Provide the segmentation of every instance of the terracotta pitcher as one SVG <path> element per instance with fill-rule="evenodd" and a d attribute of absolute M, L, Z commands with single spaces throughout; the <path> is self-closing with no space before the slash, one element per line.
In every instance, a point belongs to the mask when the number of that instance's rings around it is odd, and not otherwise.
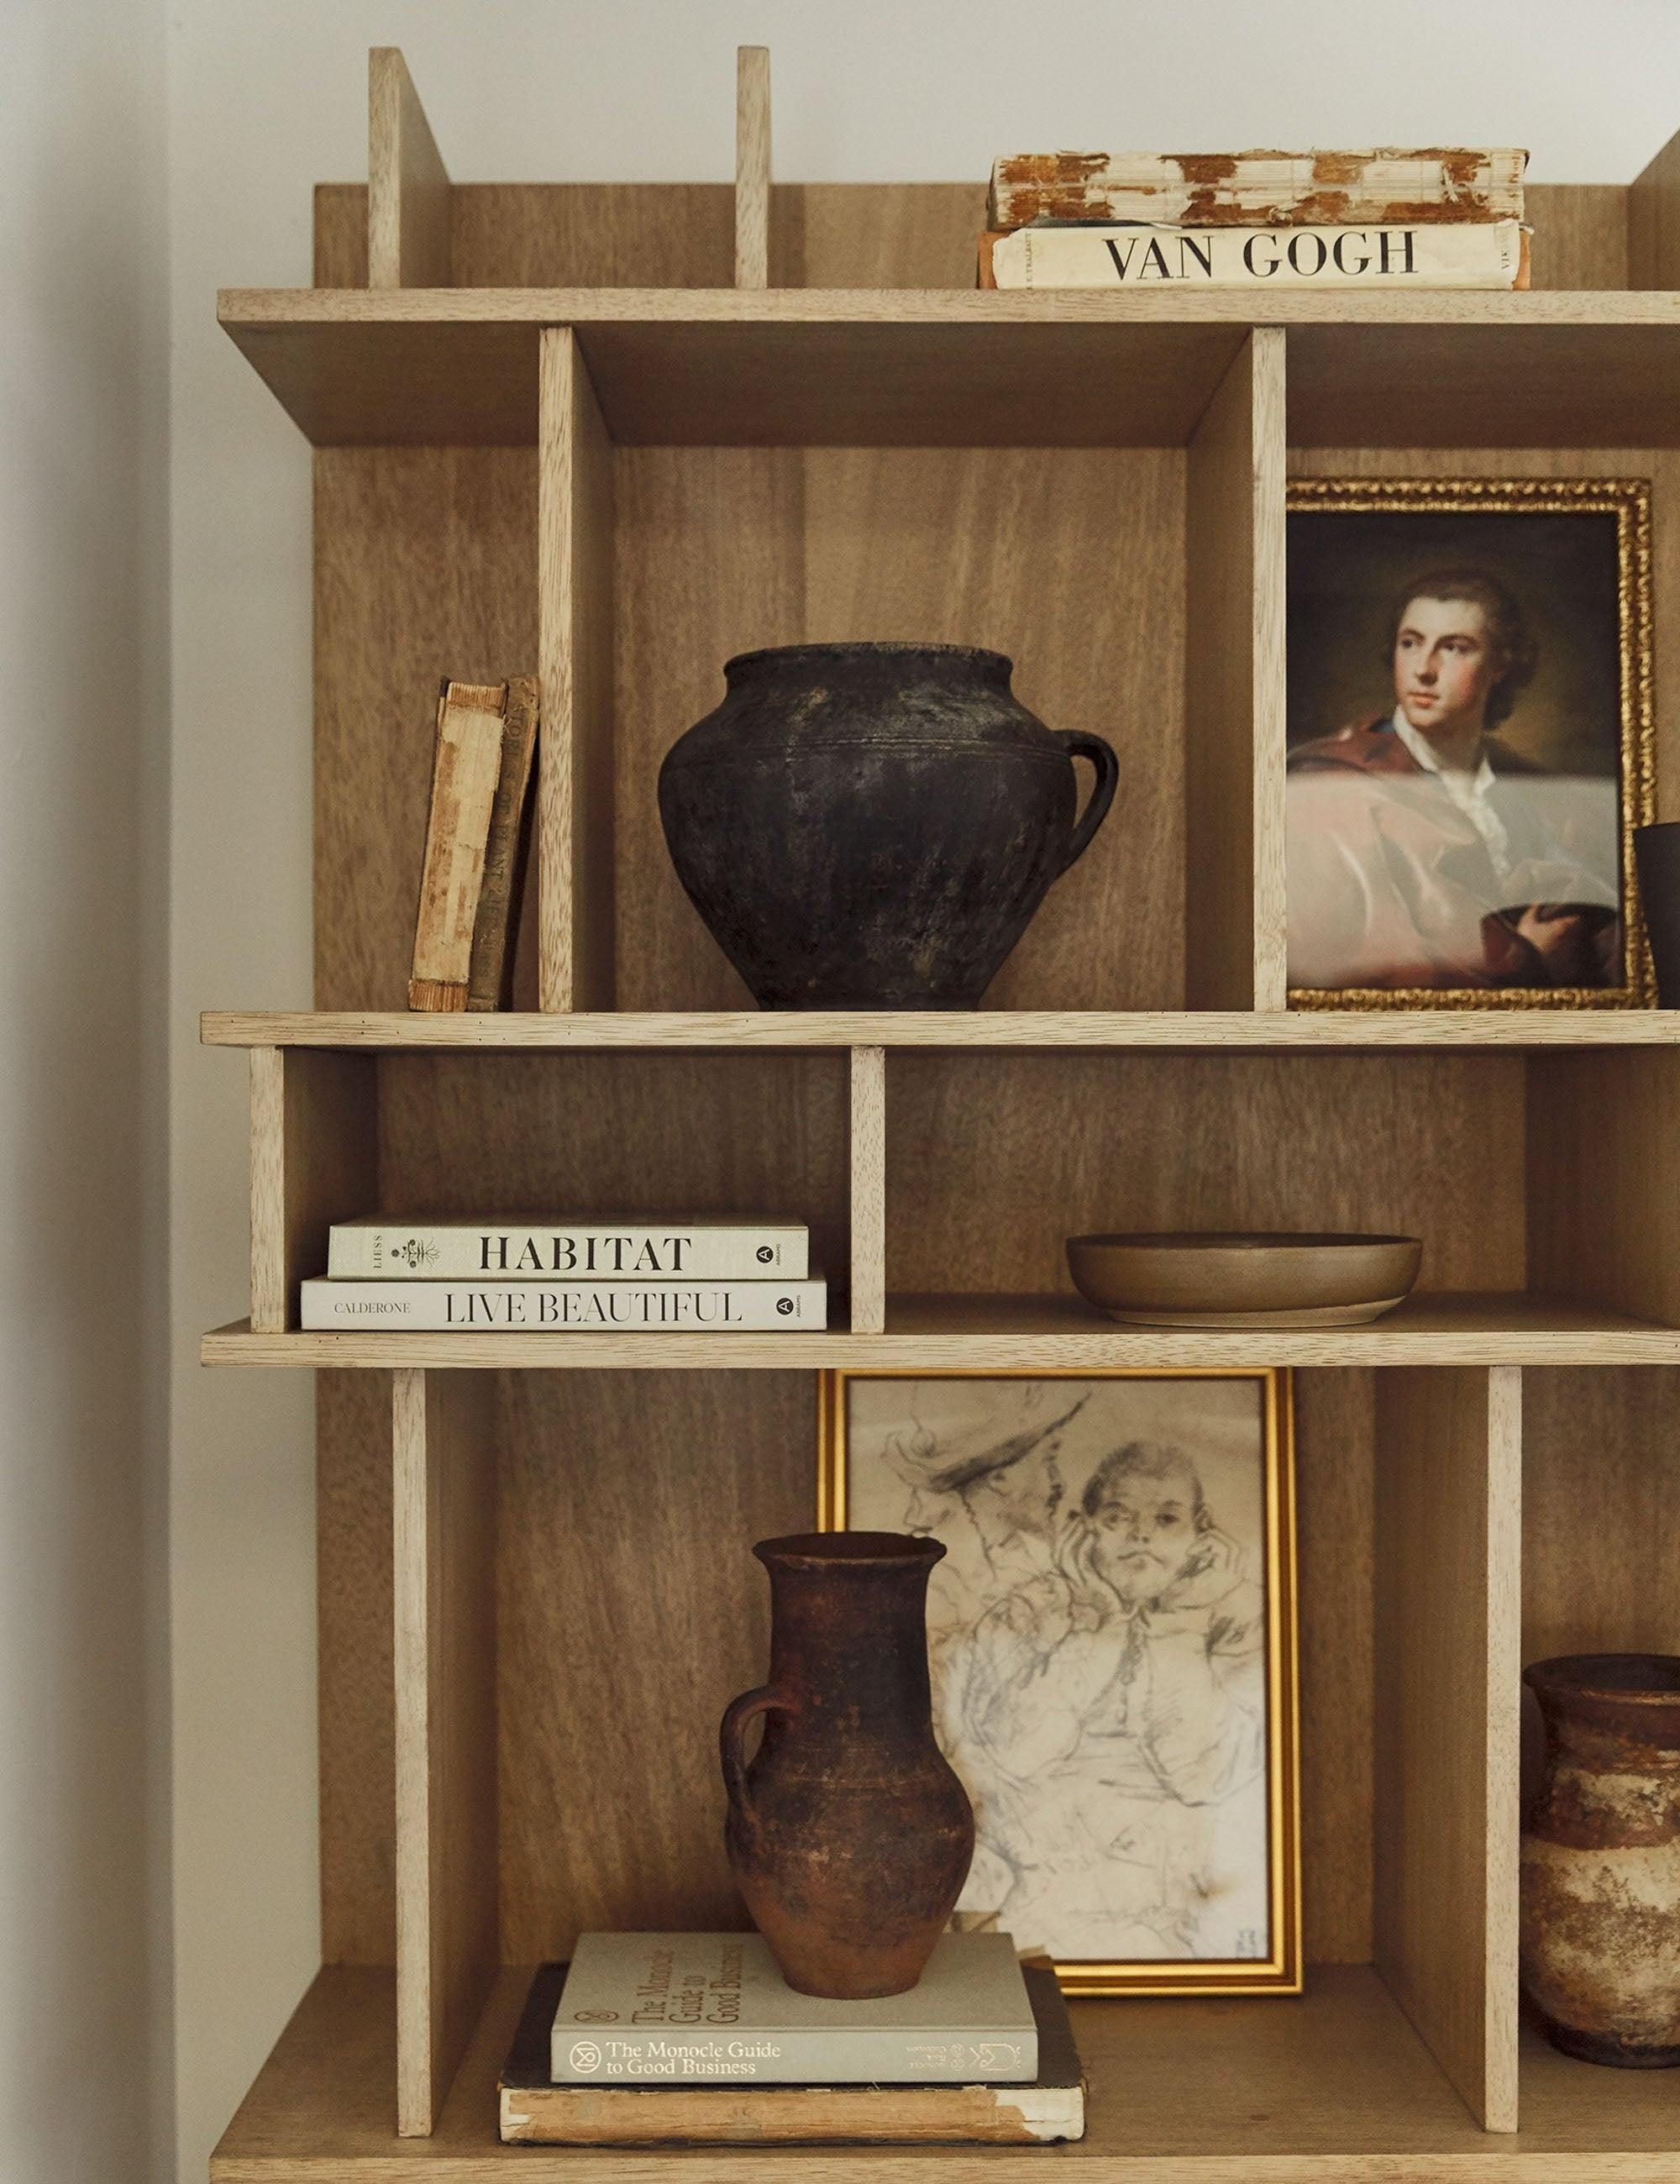
<path fill-rule="evenodd" d="M 1569 2053 L 1600 2063 L 1642 2067 L 1680 2064 L 1680 1658 L 1631 1654 L 1568 1656 L 1532 1664 L 1523 1674 L 1539 1702 L 1549 1737 L 1545 1770 L 1521 1843 L 1521 1942 L 1524 1983 L 1555 2045 Z"/>
<path fill-rule="evenodd" d="M 728 1801 L 726 1846 L 745 1904 L 792 1987 L 826 1998 L 861 1999 L 900 1993 L 915 1986 L 965 1880 L 975 1843 L 972 1813 L 961 1784 L 939 1750 L 932 1731 L 925 1621 L 928 1573 L 945 1551 L 937 1541 L 905 1535 L 861 1532 L 790 1536 L 759 1543 L 753 1551 L 769 1572 L 773 1609 L 770 1680 L 732 1702 L 720 1724 L 720 1746 Z M 743 1755 L 748 1724 L 763 1717 L 763 1739 L 750 1764 Z"/>

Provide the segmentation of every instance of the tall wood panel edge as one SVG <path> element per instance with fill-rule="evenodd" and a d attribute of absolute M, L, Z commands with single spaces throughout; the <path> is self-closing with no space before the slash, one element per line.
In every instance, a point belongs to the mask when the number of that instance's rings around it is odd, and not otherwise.
<path fill-rule="evenodd" d="M 1671 139 L 1628 187 L 1628 276 L 1631 287 L 1643 292 L 1680 289 L 1680 133 Z"/>
<path fill-rule="evenodd" d="M 1248 879 L 1221 890 L 1186 884 L 1186 999 L 1191 1005 L 1280 1013 L 1288 1006 L 1282 939 L 1282 774 L 1285 739 L 1283 515 L 1286 465 L 1285 335 L 1278 327 L 1254 328 L 1225 374 L 1189 440 L 1186 487 L 1186 873 L 1227 871 Z"/>
<path fill-rule="evenodd" d="M 881 1045 L 854 1046 L 851 1056 L 849 1099 L 850 1172 L 850 1319 L 854 1335 L 879 1335 L 885 1332 L 887 1302 L 886 1231 L 887 1228 L 887 1079 L 885 1050 Z"/>
<path fill-rule="evenodd" d="M 373 47 L 369 55 L 368 279 L 372 292 L 446 287 L 450 282 L 450 181 L 403 55 L 397 47 Z"/>
<path fill-rule="evenodd" d="M 609 1007 L 613 984 L 613 471 L 610 444 L 587 365 L 570 328 L 548 328 L 542 335 L 539 404 L 538 517 L 539 672 L 542 712 L 538 762 L 538 982 L 541 1008 L 548 1013 Z"/>
<path fill-rule="evenodd" d="M 1448 1011 L 1254 1011 L 1211 1010 L 1169 1012 L 984 1011 L 961 1014 L 903 1012 L 501 1012 L 437 1015 L 398 1012 L 207 1011 L 201 1017 L 202 1043 L 216 1047 L 444 1048 L 689 1047 L 1051 1047 L 1314 1049 L 1358 1050 L 1659 1047 L 1680 1045 L 1680 1011 L 1474 1010 Z"/>
<path fill-rule="evenodd" d="M 393 1644 L 396 1754 L 396 2109 L 399 2137 L 429 2136 L 498 1970 L 494 1603 L 495 1468 L 490 1384 L 406 1367 L 392 1373 Z"/>
<path fill-rule="evenodd" d="M 1387 1984 L 1475 2116 L 1491 2131 L 1518 2128 L 1516 1897 L 1521 1630 L 1521 1372 L 1501 1368 L 1385 1372 L 1377 1380 L 1376 1963 Z"/>
<path fill-rule="evenodd" d="M 771 161 L 770 51 L 765 46 L 743 46 L 737 49 L 735 205 L 735 285 L 741 291 L 764 292 L 769 286 Z"/>

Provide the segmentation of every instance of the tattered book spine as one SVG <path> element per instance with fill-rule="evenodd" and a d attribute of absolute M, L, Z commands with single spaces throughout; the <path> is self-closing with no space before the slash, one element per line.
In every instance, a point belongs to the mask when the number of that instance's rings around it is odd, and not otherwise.
<path fill-rule="evenodd" d="M 826 1282 L 551 1281 L 453 1283 L 431 1280 L 362 1282 L 313 1279 L 302 1283 L 300 1325 L 303 1331 L 542 1332 L 623 1333 L 821 1332 L 826 1325 Z"/>
<path fill-rule="evenodd" d="M 804 1279 L 808 1273 L 808 1234 L 803 1227 L 771 1225 L 693 1226 L 637 1223 L 399 1223 L 370 1221 L 333 1224 L 329 1235 L 328 1275 L 335 1279 L 464 1281 L 554 1278 L 588 1279 L 681 1279 L 694 1281 Z"/>
<path fill-rule="evenodd" d="M 1036 226 L 982 237 L 978 284 L 983 288 L 1246 288 L 1258 292 L 1311 290 L 1517 289 L 1529 287 L 1528 231 L 1514 221 L 1455 226 L 1314 226 L 1268 229 L 1133 226 Z"/>
<path fill-rule="evenodd" d="M 487 833 L 481 881 L 470 946 L 466 1006 L 472 1012 L 510 1008 L 521 902 L 532 824 L 531 778 L 538 730 L 538 687 L 535 677 L 515 677 L 507 684 L 499 773 Z"/>
<path fill-rule="evenodd" d="M 988 200 L 988 225 L 1003 231 L 1045 220 L 1144 221 L 1203 226 L 1370 224 L 1410 225 L 1521 220 L 1524 209 L 1522 177 L 1527 153 L 1517 148 L 1427 148 L 1293 153 L 1266 151 L 1201 154 L 1057 153 L 1009 156 L 994 163 Z"/>
<path fill-rule="evenodd" d="M 431 788 L 409 990 L 409 1008 L 426 1011 L 462 1011 L 467 1006 L 474 934 L 483 881 L 486 854 L 502 768 L 506 685 L 482 686 L 446 681 L 440 691 Z"/>

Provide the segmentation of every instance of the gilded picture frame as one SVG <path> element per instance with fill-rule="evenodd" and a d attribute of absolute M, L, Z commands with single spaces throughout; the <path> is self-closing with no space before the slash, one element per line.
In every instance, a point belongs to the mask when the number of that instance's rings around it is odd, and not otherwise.
<path fill-rule="evenodd" d="M 954 1924 L 1009 1930 L 1023 1952 L 1049 1956 L 1065 1992 L 1083 1996 L 1299 1993 L 1302 1986 L 1297 1626 L 1292 1379 L 1288 1368 L 1041 1372 L 828 1371 L 821 1376 L 816 1527 L 925 1531 L 948 1546 L 929 1585 L 930 1673 L 938 1736 L 976 1808 L 976 1858 Z M 1093 1526 L 1110 1524 L 1117 1550 L 1174 1520 L 1192 1525 L 1182 1555 L 1172 1546 L 1159 1559 L 1170 1578 L 1157 1597 L 1115 1598 L 1111 1618 L 1086 1613 L 1070 1591 L 1110 1565 L 1085 1559 Z M 1017 1684 L 1029 1734 L 1065 1721 L 1035 1761 L 1009 1776 L 1007 1694 L 1004 1752 L 988 1744 L 998 1709 L 969 1703 L 976 1685 L 991 1702 L 1026 1645 L 1038 1646 Z M 1221 1710 L 1215 1730 L 1181 1739 L 1229 1783 L 1179 1784 L 1168 1744 L 1190 1717 L 1160 1667 L 1161 1646 Z M 1237 1947 L 1215 1955 L 1191 1952 L 1221 1937 L 1208 1903 L 1225 1905 Z M 1263 1755 L 1213 1760 L 1253 1735 L 1257 1704 Z M 1146 1936 L 1149 1950 L 1085 1951 L 1117 1934 Z M 1120 1665 L 1105 1683 L 1088 1657 L 1110 1644 Z M 1077 1634 L 1087 1657 L 1069 1655 L 1080 1614 L 1096 1630 Z M 1054 1946 L 1058 1920 L 1082 1946 Z M 1257 1589 L 1263 1604 L 1260 1631 L 1246 1596 Z M 1120 1505 L 1156 1496 L 1143 1518 Z M 1263 1901 L 1263 1926 L 1237 1927 Z"/>
<path fill-rule="evenodd" d="M 1288 850 L 1289 1005 L 1300 1009 L 1616 1008 L 1655 1005 L 1655 979 L 1634 878 L 1633 832 L 1655 817 L 1650 482 L 1637 478 L 1293 478 L 1288 483 L 1289 657 Z M 1593 959 L 1583 932 L 1572 982 L 1562 949 L 1557 983 L 1547 969 L 1525 978 L 1521 963 L 1548 964 L 1525 936 L 1566 933 L 1566 921 L 1608 917 L 1608 910 L 1563 895 L 1525 904 L 1521 875 L 1510 878 L 1516 900 L 1484 918 L 1489 961 L 1503 949 L 1512 978 L 1497 971 L 1490 983 L 1405 983 L 1404 970 L 1376 983 L 1298 977 L 1302 958 L 1337 955 L 1336 917 L 1317 916 L 1316 904 L 1349 899 L 1311 884 L 1316 845 L 1326 831 L 1303 823 L 1299 800 L 1304 734 L 1333 758 L 1335 744 L 1360 735 L 1327 694 L 1338 680 L 1348 688 L 1352 662 L 1329 662 L 1312 640 L 1312 584 L 1321 582 L 1320 626 L 1333 623 L 1332 590 L 1367 637 L 1381 611 L 1377 571 L 1387 569 L 1391 598 L 1399 540 L 1415 573 L 1446 565 L 1515 563 L 1506 590 L 1520 601 L 1527 591 L 1530 621 L 1554 619 L 1530 655 L 1540 668 L 1534 686 L 1555 720 L 1577 701 L 1570 745 L 1591 773 L 1526 788 L 1534 810 L 1553 810 L 1568 786 L 1599 799 L 1591 828 L 1596 852 L 1582 867 L 1619 894 L 1619 925 Z M 1599 518 L 1599 531 L 1516 532 L 1487 519 Z M 1370 521 L 1319 533 L 1320 518 L 1430 520 L 1386 536 Z M 1369 904 L 1389 883 L 1381 873 L 1359 880 L 1360 914 L 1380 924 Z M 1385 705 L 1399 696 L 1399 663 L 1391 698 L 1371 646 L 1370 691 Z M 1612 754 L 1617 795 L 1613 819 L 1601 801 Z M 1517 751 L 1513 761 L 1537 777 L 1549 770 Z M 1372 573 L 1366 598 L 1360 598 L 1361 554 Z M 1569 566 L 1590 572 L 1590 585 L 1569 584 Z M 1434 793 L 1432 783 L 1401 785 L 1400 794 Z M 1358 864 L 1357 854 L 1337 844 L 1338 864 Z M 1525 793 L 1501 781 L 1494 796 Z M 1366 933 L 1346 947 L 1356 961 Z M 1525 728 L 1518 699 L 1516 743 Z M 1476 848 L 1468 837 L 1451 855 Z M 1317 718 L 1302 717 L 1316 699 Z"/>

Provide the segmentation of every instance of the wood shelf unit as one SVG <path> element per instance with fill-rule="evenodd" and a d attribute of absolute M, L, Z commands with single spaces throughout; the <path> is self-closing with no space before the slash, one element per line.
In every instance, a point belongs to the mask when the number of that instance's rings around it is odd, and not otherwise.
<path fill-rule="evenodd" d="M 501 2148 L 492 2090 L 526 1977 L 589 1926 L 738 1924 L 721 1846 L 712 1726 L 762 1662 L 765 1613 L 748 1543 L 811 1521 L 821 1367 L 1297 1366 L 1305 1996 L 1076 2005 L 1093 2087 L 1090 2136 L 1065 2150 L 776 2149 L 777 2175 L 988 2176 L 1059 2160 L 1157 2184 L 1669 2178 L 1680 2170 L 1680 2118 L 1666 2079 L 1566 2063 L 1518 2023 L 1515 1935 L 1521 1660 L 1566 1646 L 1676 1646 L 1680 1368 L 1680 1016 L 1658 1011 L 1291 1014 L 1282 987 L 1283 493 L 1290 472 L 1608 473 L 1653 478 L 1658 674 L 1680 644 L 1680 140 L 1628 189 L 1536 189 L 1533 293 L 1365 299 L 978 295 L 971 288 L 979 187 L 771 186 L 763 64 L 744 64 L 737 187 L 453 183 L 394 51 L 372 65 L 370 184 L 319 190 L 313 288 L 224 295 L 224 325 L 315 445 L 316 1011 L 208 1016 L 206 1042 L 251 1050 L 252 1317 L 204 1338 L 208 1362 L 317 1368 L 323 1970 L 214 2159 L 222 2184 L 312 2179 L 739 2178 L 754 2153 Z M 971 1014 L 754 1012 L 670 872 L 653 797 L 663 752 L 715 699 L 722 659 L 757 644 L 858 636 L 977 642 L 1011 652 L 1022 697 L 1054 725 L 1109 733 L 1122 764 L 1117 811 Z M 524 1204 L 616 1214 L 782 1212 L 809 1222 L 832 1284 L 830 1332 L 807 1337 L 301 1334 L 294 1301 L 336 1217 Z M 402 1011 L 439 671 L 491 681 L 536 666 L 544 687 L 537 842 L 511 1015 L 442 1017 Z M 1421 1233 L 1429 1287 L 1368 1329 L 1200 1335 L 1118 1328 L 1066 1293 L 1060 1240 L 1082 1227 L 1345 1225 Z"/>

